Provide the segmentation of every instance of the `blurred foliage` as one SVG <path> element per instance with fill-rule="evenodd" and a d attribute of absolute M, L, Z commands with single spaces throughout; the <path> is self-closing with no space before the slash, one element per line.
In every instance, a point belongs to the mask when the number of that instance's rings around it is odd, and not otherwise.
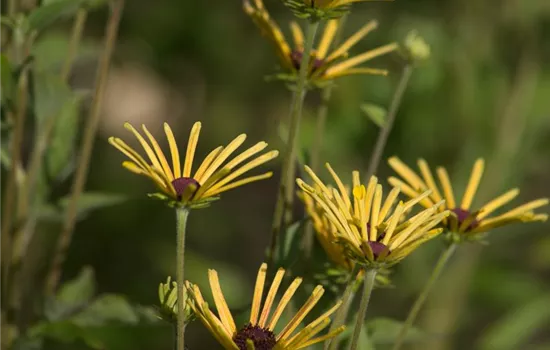
<path fill-rule="evenodd" d="M 150 310 L 135 305 L 156 305 L 158 281 L 174 273 L 175 216 L 160 202 L 147 199 L 150 183 L 129 175 L 120 165 L 122 157 L 107 144 L 107 136 L 124 134 L 123 122 L 144 123 L 158 135 L 162 122 L 168 120 L 183 143 L 193 122 L 200 119 L 208 127 L 202 135 L 197 158 L 241 131 L 271 141 L 277 149 L 282 147 L 279 132 L 288 112 L 290 93 L 281 83 L 264 81 L 264 77 L 274 72 L 276 57 L 241 9 L 241 2 L 159 1 L 127 0 L 87 188 L 88 194 L 82 198 L 83 211 L 64 270 L 65 283 L 59 294 L 44 306 L 49 319 L 33 324 L 17 349 L 77 349 L 86 348 L 125 349 L 172 349 L 172 329 L 168 323 L 154 323 Z M 449 168 L 452 178 L 465 185 L 472 160 L 483 155 L 491 165 L 481 184 L 485 199 L 516 185 L 522 189 L 521 200 L 550 195 L 550 53 L 550 2 L 545 0 L 459 1 L 418 0 L 354 4 L 344 31 L 352 33 L 369 19 L 379 19 L 380 27 L 357 46 L 357 52 L 380 43 L 402 39 L 414 28 L 431 47 L 430 58 L 415 68 L 384 156 L 396 154 L 409 163 L 420 157 Z M 409 340 L 413 349 L 548 349 L 550 345 L 549 315 L 550 271 L 549 223 L 503 228 L 488 237 L 489 244 L 477 256 L 478 262 L 456 322 L 449 321 L 447 312 L 460 303 L 460 294 L 445 287 L 457 279 L 450 271 L 433 294 L 434 304 L 426 309 L 420 331 Z M 38 226 L 39 235 L 28 254 L 34 259 L 48 259 L 44 252 L 60 229 L 50 218 L 60 217 L 74 168 L 74 144 L 79 144 L 82 122 L 87 114 L 107 10 L 96 1 L 47 1 L 30 13 L 25 24 L 19 19 L 3 22 L 39 32 L 31 49 L 33 62 L 33 121 L 25 133 L 24 161 L 29 160 L 33 134 L 49 117 L 58 119 L 46 160 L 47 172 L 36 191 L 45 202 Z M 278 177 L 277 172 L 272 180 L 248 186 L 228 194 L 206 211 L 195 211 L 190 215 L 186 276 L 204 289 L 207 285 L 207 268 L 218 270 L 226 299 L 244 323 L 251 298 L 254 278 L 269 243 L 270 224 Z M 364 171 L 398 76 L 396 67 L 388 77 L 351 77 L 338 80 L 331 101 L 322 159 L 331 162 L 337 172 Z M 415 296 L 422 287 L 442 246 L 435 241 L 405 260 L 390 277 L 395 288 L 375 290 L 368 315 L 367 336 L 377 349 L 386 349 L 396 327 L 395 321 L 380 318 L 403 319 Z M 72 16 L 80 4 L 93 7 L 68 85 L 57 78 L 67 52 Z M 8 61 L 3 49 L 1 65 L 2 97 L 2 191 L 5 185 L 6 148 L 11 125 L 4 118 L 5 106 L 12 103 L 20 67 Z M 304 156 L 313 139 L 318 94 L 308 95 L 301 137 Z M 187 338 L 190 350 L 214 347 L 215 342 L 197 321 L 188 326 Z M 278 1 L 265 1 L 280 24 L 293 16 Z M 280 264 L 286 264 L 299 237 L 295 234 L 281 252 Z M 385 179 L 390 170 L 382 163 L 378 177 Z M 435 304 L 444 292 L 449 297 L 444 305 Z M 304 295 L 318 281 L 311 279 L 303 290 Z M 40 279 L 42 268 L 28 277 Z M 464 245 L 461 250 L 471 250 L 473 245 Z M 290 263 L 293 274 L 300 270 Z M 330 296 L 321 302 L 331 304 Z M 303 215 L 298 205 L 295 214 Z"/>

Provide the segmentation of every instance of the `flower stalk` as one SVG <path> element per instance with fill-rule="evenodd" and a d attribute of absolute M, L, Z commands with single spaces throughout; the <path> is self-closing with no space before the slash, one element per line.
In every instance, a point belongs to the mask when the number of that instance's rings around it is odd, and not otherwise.
<path fill-rule="evenodd" d="M 306 91 L 310 57 L 316 34 L 319 25 L 319 21 L 308 22 L 298 78 L 294 93 L 294 97 L 290 114 L 290 125 L 282 171 L 272 228 L 271 246 L 269 252 L 269 259 L 273 260 L 277 244 L 277 240 L 281 233 L 283 226 L 283 217 L 285 225 L 291 221 L 292 207 L 294 196 L 294 179 L 296 166 L 295 162 L 297 150 L 299 130 Z"/>
<path fill-rule="evenodd" d="M 441 255 L 438 260 L 430 276 L 421 293 L 415 301 L 407 316 L 406 320 L 403 325 L 391 350 L 396 350 L 400 349 L 406 338 L 408 332 L 414 323 L 419 312 L 427 299 L 430 292 L 443 271 L 448 261 L 454 253 L 457 245 L 456 243 L 451 243 Z"/>
<path fill-rule="evenodd" d="M 349 280 L 342 296 L 342 305 L 337 311 L 334 319 L 331 325 L 330 330 L 331 331 L 345 324 L 349 308 L 353 300 L 357 276 L 361 269 L 359 265 L 355 264 L 349 276 Z M 337 338 L 333 339 L 327 339 L 324 345 L 324 350 L 332 350 L 336 349 L 339 342 Z"/>
<path fill-rule="evenodd" d="M 365 181 L 368 181 L 372 175 L 376 173 L 388 139 L 389 135 L 390 134 L 405 91 L 413 71 L 413 67 L 411 63 L 406 63 L 402 71 L 398 85 L 392 98 L 385 123 L 380 131 L 373 151 L 371 155 L 369 165 L 366 174 Z"/>
<path fill-rule="evenodd" d="M 176 210 L 177 243 L 176 273 L 177 291 L 178 295 L 177 300 L 177 350 L 184 350 L 185 348 L 184 342 L 185 324 L 185 277 L 184 273 L 185 253 L 185 240 L 187 220 L 189 213 L 189 209 L 185 207 L 178 207 Z"/>
<path fill-rule="evenodd" d="M 77 216 L 77 204 L 85 184 L 99 120 L 101 113 L 102 103 L 106 86 L 110 64 L 117 37 L 118 29 L 124 6 L 124 0 L 116 0 L 111 5 L 111 11 L 106 28 L 105 47 L 99 64 L 93 101 L 89 118 L 84 133 L 77 169 L 72 187 L 72 194 L 66 214 L 62 231 L 57 242 L 54 254 L 54 259 L 46 280 L 46 294 L 53 294 L 58 284 L 61 274 L 61 268 L 66 256 L 66 253 L 70 245 Z"/>
<path fill-rule="evenodd" d="M 359 337 L 363 326 L 366 313 L 370 299 L 371 294 L 374 286 L 375 278 L 377 271 L 376 269 L 369 269 L 365 271 L 363 290 L 363 293 L 361 299 L 355 327 L 353 332 L 351 344 L 349 349 L 354 350 L 358 349 Z"/>

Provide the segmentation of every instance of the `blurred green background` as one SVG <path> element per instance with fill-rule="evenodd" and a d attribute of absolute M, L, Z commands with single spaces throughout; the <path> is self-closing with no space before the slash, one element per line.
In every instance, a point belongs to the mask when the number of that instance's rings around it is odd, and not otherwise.
<path fill-rule="evenodd" d="M 287 116 L 291 95 L 282 83 L 264 81 L 264 76 L 274 72 L 277 61 L 270 44 L 262 38 L 238 1 L 133 0 L 126 3 L 86 189 L 129 195 L 129 201 L 94 212 L 78 224 L 64 272 L 64 279 L 72 279 L 85 264 L 94 268 L 100 292 L 121 293 L 137 304 L 157 304 L 157 285 L 175 272 L 175 214 L 161 203 L 145 197 L 154 188 L 146 178 L 136 176 L 121 168 L 123 156 L 106 142 L 111 135 L 134 141 L 122 123 L 145 124 L 163 143 L 162 122 L 169 121 L 183 149 L 193 122 L 200 120 L 203 124 L 197 159 L 241 133 L 248 133 L 247 146 L 264 139 L 274 148 L 282 149 L 277 126 Z M 350 35 L 369 20 L 378 19 L 380 27 L 354 47 L 352 55 L 391 41 L 400 41 L 414 28 L 431 46 L 432 56 L 414 71 L 383 158 L 397 154 L 411 166 L 421 156 L 433 166 L 445 165 L 461 194 L 475 158 L 484 157 L 488 163 L 475 206 L 515 186 L 522 188 L 515 204 L 550 195 L 550 6 L 549 0 L 436 0 L 369 2 L 355 5 L 346 23 L 345 35 Z M 550 225 L 537 223 L 503 228 L 490 235 L 488 246 L 463 245 L 435 290 L 417 325 L 427 332 L 417 349 L 550 349 Z M 207 210 L 192 211 L 188 228 L 186 277 L 207 289 L 207 268 L 217 268 L 228 303 L 237 310 L 246 308 L 251 299 L 254 280 L 268 243 L 281 159 L 268 165 L 276 172 L 273 178 L 229 192 Z M 351 179 L 351 170 L 365 171 L 378 129 L 359 109 L 366 102 L 387 106 L 399 77 L 397 58 L 389 55 L 372 62 L 372 66 L 391 69 L 389 77 L 354 77 L 339 79 L 331 100 L 322 161 L 329 161 L 342 177 Z M 374 291 L 368 318 L 382 316 L 402 320 L 428 276 L 443 244 L 434 240 L 397 266 L 392 277 L 395 288 Z M 92 12 L 70 83 L 76 89 L 91 89 L 107 11 L 103 9 Z M 155 325 L 127 326 L 120 332 L 109 331 L 113 349 L 172 349 L 171 326 L 161 323 Z M 56 70 L 62 65 L 71 23 L 68 19 L 40 36 L 34 50 L 38 64 Z M 307 148 L 313 138 L 315 109 L 319 101 L 318 91 L 308 95 L 302 134 L 302 147 Z M 188 326 L 188 343 L 190 350 L 217 348 L 199 321 Z M 286 33 L 291 14 L 279 1 L 269 0 L 264 3 Z M 378 175 L 384 180 L 391 172 L 384 160 Z M 56 226 L 41 228 L 55 233 Z M 58 191 L 68 190 L 68 181 Z M 303 215 L 297 204 L 296 213 Z"/>

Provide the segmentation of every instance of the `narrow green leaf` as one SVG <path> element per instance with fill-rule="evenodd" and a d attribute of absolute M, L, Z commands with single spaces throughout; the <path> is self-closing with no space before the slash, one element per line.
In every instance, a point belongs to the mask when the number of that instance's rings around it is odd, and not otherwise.
<path fill-rule="evenodd" d="M 38 126 L 37 133 L 43 130 L 43 123 L 49 118 L 57 117 L 67 102 L 73 97 L 70 87 L 57 75 L 50 72 L 42 71 L 36 71 L 34 78 L 34 111 Z"/>
<path fill-rule="evenodd" d="M 109 322 L 119 322 L 127 324 L 137 324 L 139 320 L 139 315 L 134 308 L 123 296 L 111 294 L 105 294 L 96 299 L 87 307 L 70 319 L 76 324 L 83 327 L 94 326 L 99 326 Z"/>
<path fill-rule="evenodd" d="M 84 267 L 75 278 L 63 284 L 60 289 L 55 298 L 48 300 L 45 305 L 45 315 L 48 320 L 53 321 L 58 321 L 66 318 L 76 312 L 77 312 L 88 303 L 95 293 L 95 287 L 94 273 L 92 267 Z"/>
<path fill-rule="evenodd" d="M 368 118 L 379 127 L 383 127 L 385 125 L 387 116 L 387 110 L 383 107 L 370 103 L 365 103 L 360 106 L 361 110 L 365 113 Z"/>
<path fill-rule="evenodd" d="M 68 304 L 81 304 L 89 301 L 95 293 L 96 286 L 95 285 L 94 272 L 92 268 L 88 266 L 84 266 L 75 278 L 63 284 L 60 289 L 57 295 L 57 300 L 61 301 Z"/>
<path fill-rule="evenodd" d="M 65 343 L 72 343 L 78 340 L 81 340 L 85 342 L 87 346 L 93 349 L 104 349 L 104 344 L 98 337 L 91 332 L 70 321 L 61 321 L 57 322 L 43 322 L 31 328 L 28 333 L 31 338 L 50 338 Z"/>
<path fill-rule="evenodd" d="M 54 179 L 58 177 L 63 170 L 69 166 L 73 152 L 78 129 L 78 121 L 81 99 L 77 96 L 73 96 L 63 106 L 57 118 L 49 146 L 47 150 L 45 164 L 48 177 Z"/>
<path fill-rule="evenodd" d="M 392 344 L 397 337 L 403 325 L 403 323 L 399 321 L 387 318 L 377 318 L 367 322 L 366 326 L 368 330 L 370 340 L 375 344 Z M 405 342 L 415 342 L 420 340 L 426 336 L 423 332 L 414 327 L 409 330 L 405 339 Z"/>
<path fill-rule="evenodd" d="M 0 56 L 0 76 L 1 90 L 0 92 L 2 104 L 4 104 L 11 100 L 13 96 L 13 92 L 15 88 L 15 83 L 14 81 L 12 68 L 9 60 L 6 55 L 2 54 Z"/>
<path fill-rule="evenodd" d="M 81 0 L 59 0 L 55 1 L 49 2 L 35 9 L 29 14 L 28 19 L 29 29 L 33 31 L 40 31 L 62 18 L 73 15 L 85 1 Z"/>
<path fill-rule="evenodd" d="M 81 194 L 77 204 L 78 208 L 78 215 L 85 214 L 93 210 L 100 209 L 106 207 L 115 205 L 121 203 L 127 199 L 125 196 L 117 194 L 106 193 L 98 192 L 88 192 Z M 71 198 L 66 197 L 60 200 L 60 204 L 62 208 L 66 208 Z"/>
<path fill-rule="evenodd" d="M 547 329 L 550 322 L 550 296 L 546 294 L 535 299 L 531 299 L 523 305 L 511 311 L 494 324 L 490 326 L 480 339 L 476 348 L 483 350 L 495 349 L 506 350 L 520 349 L 526 343 L 528 339 L 541 330 Z"/>

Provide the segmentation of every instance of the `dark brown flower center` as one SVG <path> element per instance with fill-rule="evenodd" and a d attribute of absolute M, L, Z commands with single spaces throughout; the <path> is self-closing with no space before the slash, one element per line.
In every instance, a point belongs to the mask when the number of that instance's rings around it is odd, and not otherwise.
<path fill-rule="evenodd" d="M 233 340 L 240 350 L 248 350 L 246 345 L 248 338 L 252 341 L 256 350 L 271 350 L 276 346 L 276 341 L 275 334 L 267 328 L 263 328 L 257 325 L 253 325 L 249 323 L 242 328 L 237 332 L 233 338 Z"/>
<path fill-rule="evenodd" d="M 195 179 L 188 177 L 181 177 L 172 181 L 172 185 L 173 185 L 177 195 L 178 199 L 181 199 L 181 197 L 189 185 L 193 185 L 196 186 L 195 192 L 200 188 L 200 184 Z"/>
<path fill-rule="evenodd" d="M 457 216 L 458 222 L 458 226 L 460 227 L 464 221 L 466 221 L 472 214 L 470 211 L 459 208 L 457 208 L 450 210 Z M 467 231 L 473 229 L 479 225 L 479 221 L 474 218 L 471 222 L 466 229 Z"/>
<path fill-rule="evenodd" d="M 290 56 L 293 65 L 296 70 L 299 70 L 301 65 L 301 61 L 303 56 L 303 51 L 297 50 L 293 50 L 295 51 L 292 51 Z M 324 60 L 316 58 L 317 57 L 313 56 L 312 55 L 313 61 L 309 63 L 312 64 L 312 72 L 314 72 L 320 68 L 324 64 Z"/>
<path fill-rule="evenodd" d="M 377 259 L 380 254 L 387 250 L 388 254 L 390 253 L 389 248 L 384 244 L 380 242 L 373 241 L 369 241 L 368 243 L 373 253 L 375 259 Z"/>

